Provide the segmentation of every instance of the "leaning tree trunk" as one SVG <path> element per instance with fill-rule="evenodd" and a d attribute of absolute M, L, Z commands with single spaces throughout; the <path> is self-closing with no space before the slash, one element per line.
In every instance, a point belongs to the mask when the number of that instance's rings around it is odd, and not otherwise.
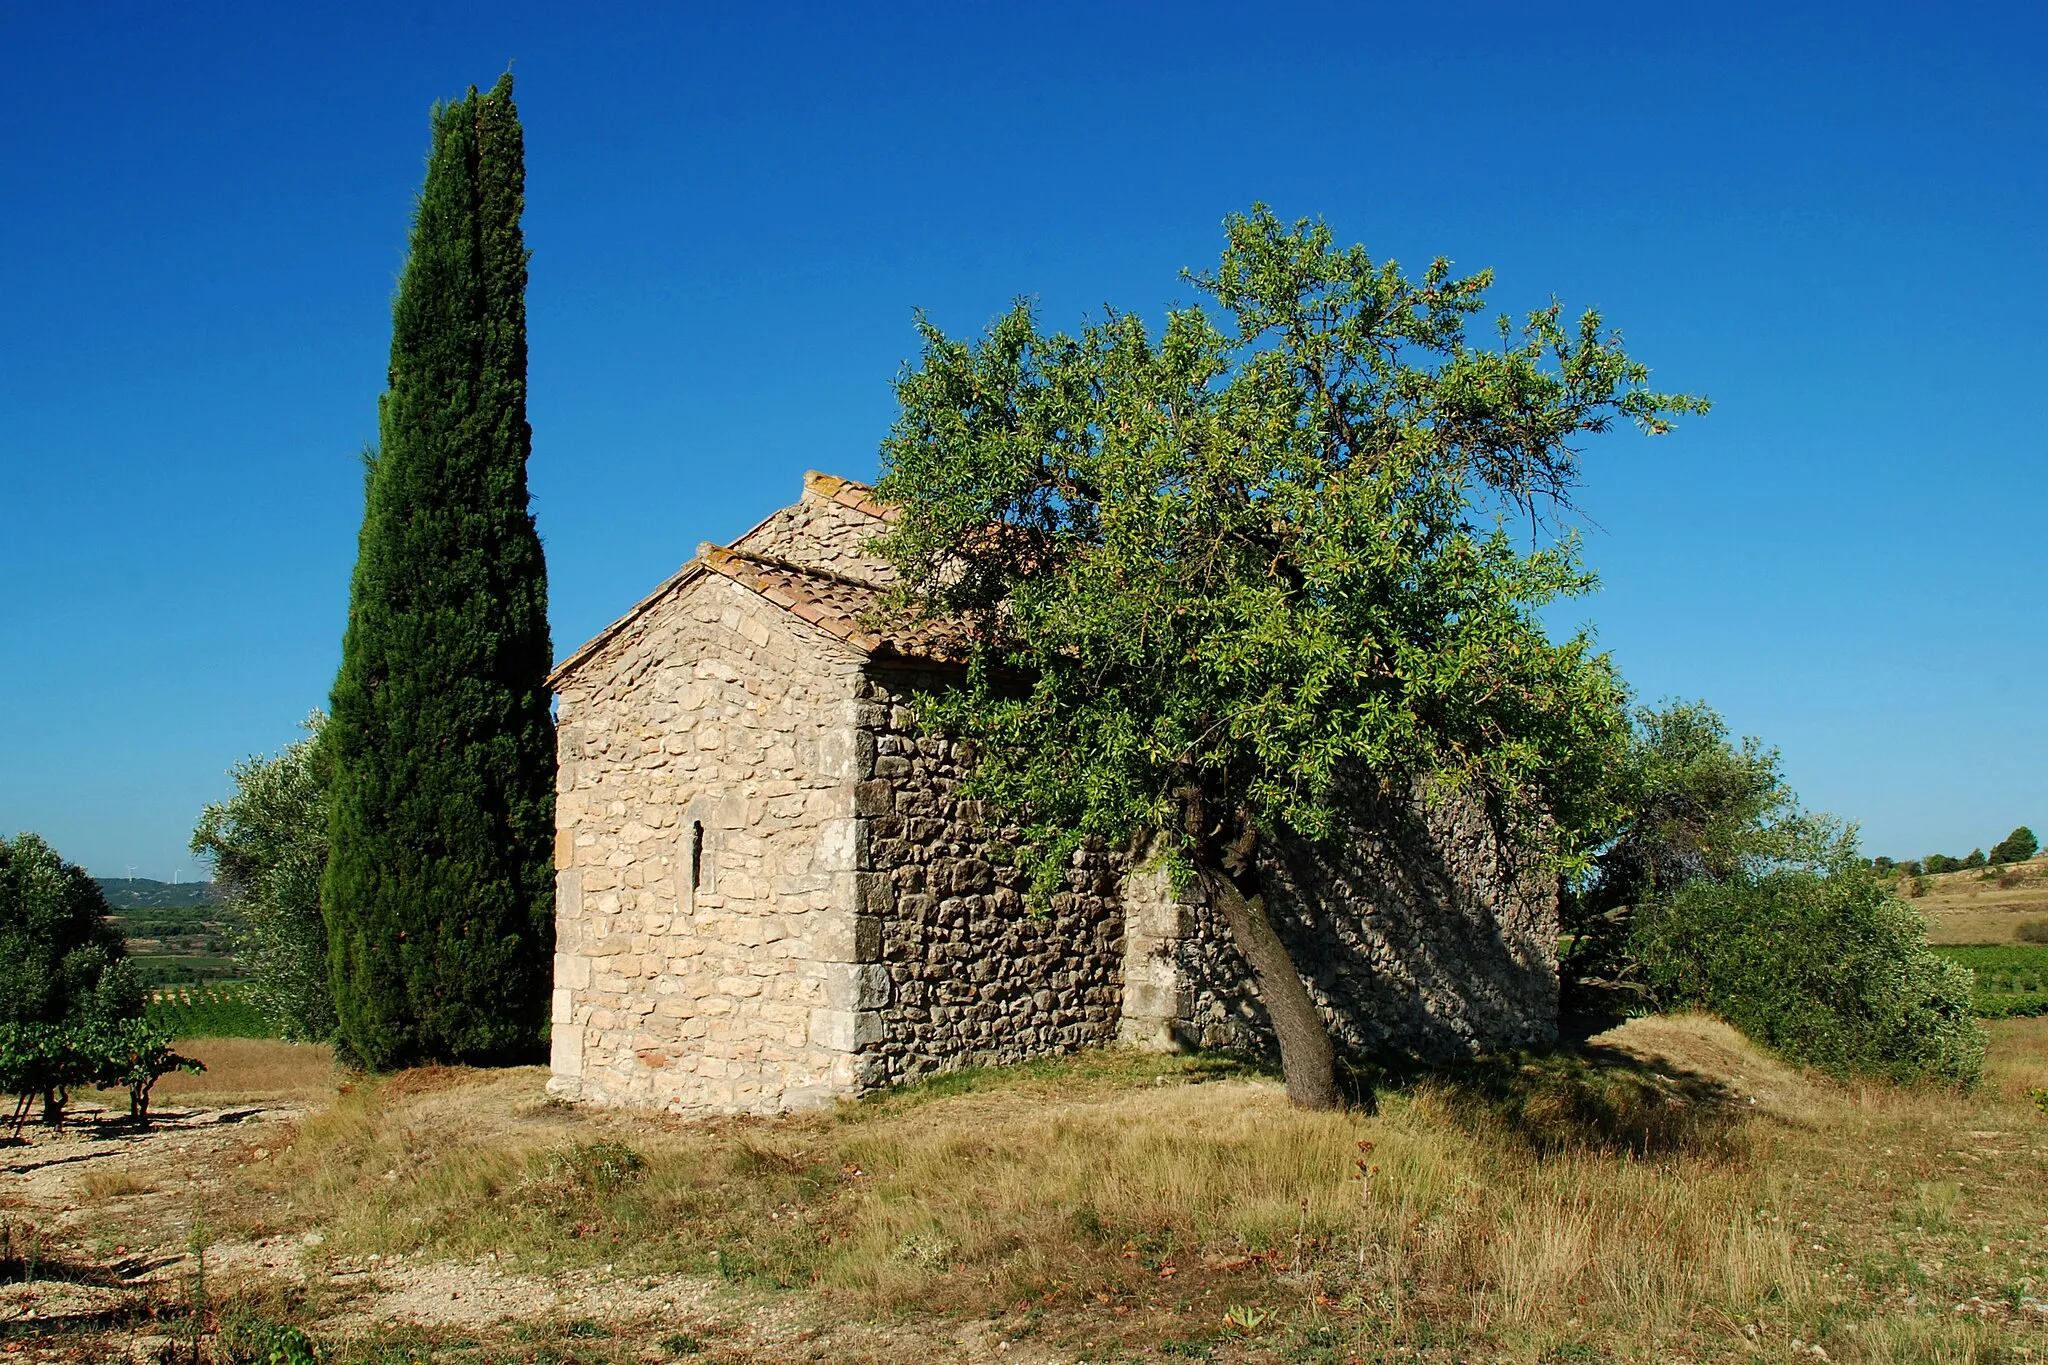
<path fill-rule="evenodd" d="M 1294 1106 L 1307 1109 L 1333 1109 L 1342 1103 L 1335 1079 L 1334 1050 L 1329 1031 L 1288 951 L 1271 924 L 1262 896 L 1246 896 L 1227 873 L 1204 869 L 1202 881 L 1221 910 L 1233 938 L 1251 968 L 1257 989 L 1277 1035 L 1288 1098 Z"/>

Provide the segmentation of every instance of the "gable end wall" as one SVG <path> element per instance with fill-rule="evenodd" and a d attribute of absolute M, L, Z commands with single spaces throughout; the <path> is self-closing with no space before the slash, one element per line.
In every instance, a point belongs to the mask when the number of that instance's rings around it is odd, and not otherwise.
<path fill-rule="evenodd" d="M 733 548 L 879 584 L 895 582 L 894 567 L 868 552 L 865 547 L 888 528 L 880 519 L 808 491 L 799 502 L 780 511 L 734 543 Z"/>
<path fill-rule="evenodd" d="M 853 711 L 859 656 L 722 577 L 708 575 L 690 584 L 565 682 L 558 718 L 557 915 L 552 1091 L 587 1102 L 684 1111 L 770 1111 L 821 1104 L 854 1086 L 856 964 L 849 905 L 855 868 Z M 703 828 L 697 885 L 689 884 L 694 824 Z"/>

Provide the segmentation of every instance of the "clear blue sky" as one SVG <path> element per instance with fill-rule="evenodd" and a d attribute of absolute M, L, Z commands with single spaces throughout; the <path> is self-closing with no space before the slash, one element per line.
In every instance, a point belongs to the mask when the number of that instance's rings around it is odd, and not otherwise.
<path fill-rule="evenodd" d="M 34 829 L 96 873 L 193 877 L 188 831 L 236 758 L 283 745 L 333 680 L 360 509 L 359 449 L 374 437 L 393 295 L 435 99 L 491 82 L 513 58 L 530 159 L 532 489 L 549 560 L 558 656 L 617 616 L 707 539 L 725 539 L 793 496 L 804 468 L 871 477 L 918 306 L 951 330 L 976 331 L 1020 293 L 1062 325 L 1110 303 L 1151 313 L 1187 295 L 1175 271 L 1214 260 L 1222 216 L 1259 198 L 1417 267 L 1436 254 L 1499 271 L 1501 304 L 1599 305 L 1665 385 L 1708 393 L 1717 411 L 1666 439 L 1608 438 L 1589 459 L 1590 556 L 1605 586 L 1561 619 L 1592 622 L 1642 697 L 1701 696 L 1775 746 L 1808 804 L 1861 820 L 1871 852 L 1968 851 L 2022 822 L 2048 827 L 2044 261 L 2048 24 L 2039 8 L 1731 6 L 1446 6 L 214 6 L 10 4 L 0 34 L 0 830 Z"/>

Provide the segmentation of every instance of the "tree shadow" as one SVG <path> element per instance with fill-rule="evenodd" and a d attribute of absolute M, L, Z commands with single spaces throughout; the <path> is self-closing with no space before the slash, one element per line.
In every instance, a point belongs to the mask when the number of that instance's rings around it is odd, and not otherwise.
<path fill-rule="evenodd" d="M 122 1272 L 141 1264 L 140 1258 L 131 1258 L 132 1265 L 105 1267 L 74 1259 L 53 1246 L 39 1230 L 28 1224 L 0 1223 L 0 1285 L 55 1282 L 102 1288 L 127 1288 L 132 1276 Z"/>
<path fill-rule="evenodd" d="M 1410 1093 L 1418 1104 L 1473 1134 L 1502 1138 L 1542 1155 L 1581 1153 L 1654 1158 L 1686 1156 L 1729 1158 L 1746 1151 L 1748 1109 L 1732 1091 L 1713 1079 L 1669 1066 L 1650 1063 L 1615 1048 L 1584 1043 L 1548 1049 L 1518 1049 L 1456 1064 L 1400 1063 L 1385 1069 L 1384 1083 Z"/>

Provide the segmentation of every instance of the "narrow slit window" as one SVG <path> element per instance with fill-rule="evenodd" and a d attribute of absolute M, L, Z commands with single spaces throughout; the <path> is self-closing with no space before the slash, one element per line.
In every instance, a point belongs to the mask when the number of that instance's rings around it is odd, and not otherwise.
<path fill-rule="evenodd" d="M 699 889 L 702 883 L 703 843 L 703 824 L 698 821 L 693 821 L 691 826 L 689 860 L 689 885 L 693 894 Z"/>

